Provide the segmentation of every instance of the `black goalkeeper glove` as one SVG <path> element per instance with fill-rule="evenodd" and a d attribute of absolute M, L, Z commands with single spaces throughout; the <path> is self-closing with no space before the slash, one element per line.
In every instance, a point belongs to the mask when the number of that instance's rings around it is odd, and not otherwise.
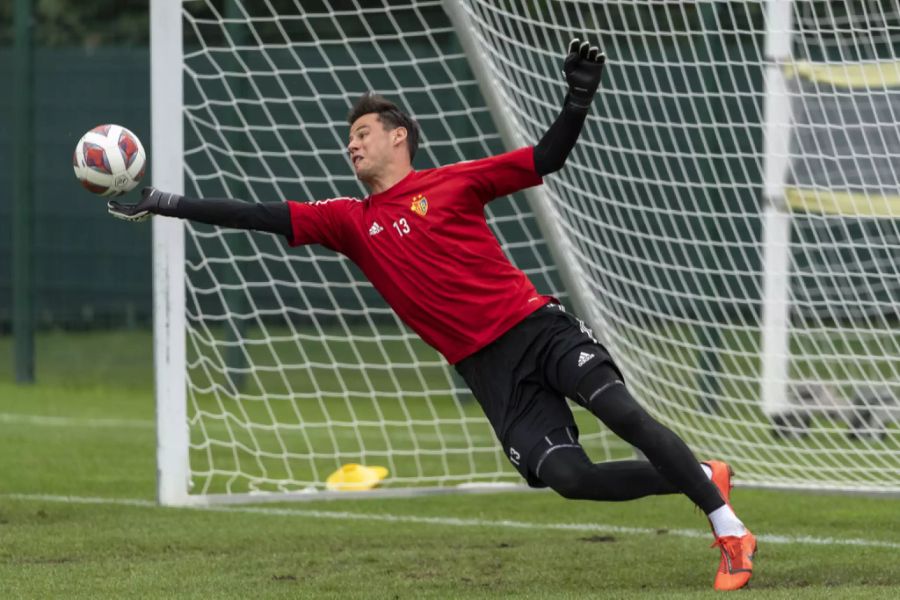
<path fill-rule="evenodd" d="M 153 214 L 160 214 L 174 216 L 175 211 L 182 196 L 175 194 L 163 192 L 153 187 L 146 187 L 141 190 L 141 201 L 136 204 L 121 204 L 115 200 L 110 200 L 107 205 L 109 214 L 117 218 L 128 221 L 137 222 L 148 219 Z"/>
<path fill-rule="evenodd" d="M 564 72 L 569 88 L 566 100 L 566 105 L 583 112 L 587 111 L 599 86 L 606 58 L 605 54 L 599 51 L 598 47 L 592 46 L 587 42 L 582 42 L 579 38 L 575 38 L 569 43 L 568 55 L 564 62 Z"/>

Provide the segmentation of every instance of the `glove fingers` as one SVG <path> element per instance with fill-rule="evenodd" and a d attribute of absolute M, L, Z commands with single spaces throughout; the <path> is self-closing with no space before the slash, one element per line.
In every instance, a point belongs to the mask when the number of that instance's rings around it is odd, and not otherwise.
<path fill-rule="evenodd" d="M 150 213 L 147 211 L 137 209 L 137 205 L 124 205 L 115 200 L 111 200 L 107 202 L 108 213 L 113 216 L 120 219 L 133 222 L 142 221 L 150 217 Z"/>
<path fill-rule="evenodd" d="M 574 54 L 578 53 L 581 42 L 580 38 L 574 38 L 569 42 L 568 54 Z"/>
<path fill-rule="evenodd" d="M 589 42 L 584 41 L 580 46 L 578 50 L 579 56 L 583 59 L 587 58 L 590 46 Z"/>
<path fill-rule="evenodd" d="M 606 58 L 606 57 L 605 53 L 601 52 L 596 58 L 596 62 L 601 65 L 601 66 L 605 64 Z"/>
<path fill-rule="evenodd" d="M 596 62 L 597 57 L 599 54 L 599 48 L 595 46 L 591 46 L 589 50 L 587 56 L 587 60 L 591 62 Z"/>
<path fill-rule="evenodd" d="M 134 211 L 128 209 L 131 208 L 114 201 L 110 201 L 107 203 L 108 213 L 114 217 L 124 220 L 131 220 Z"/>
<path fill-rule="evenodd" d="M 110 202 L 107 204 L 108 208 L 108 214 L 118 219 L 125 220 L 131 220 L 129 214 L 121 210 L 122 207 L 118 203 Z"/>

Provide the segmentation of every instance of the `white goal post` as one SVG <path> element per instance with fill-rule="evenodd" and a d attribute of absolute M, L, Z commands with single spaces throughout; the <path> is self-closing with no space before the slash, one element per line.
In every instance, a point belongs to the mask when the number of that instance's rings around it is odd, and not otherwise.
<path fill-rule="evenodd" d="M 166 505 L 182 505 L 188 499 L 189 473 L 185 336 L 186 332 L 185 310 L 184 227 L 180 220 L 156 217 L 152 220 L 155 391 L 156 396 L 157 462 L 157 486 L 159 503 Z M 159 188 L 179 193 L 184 191 L 183 132 L 182 116 L 183 106 L 182 62 L 183 58 L 181 10 L 178 3 L 154 0 L 151 4 L 151 101 L 152 148 L 166 148 L 167 152 L 155 152 L 153 158 L 153 184 Z"/>
<path fill-rule="evenodd" d="M 565 167 L 534 191 L 490 204 L 487 219 L 510 257 L 544 293 L 556 295 L 590 322 L 615 357 L 639 400 L 703 456 L 733 462 L 740 483 L 757 486 L 876 492 L 900 492 L 900 175 L 900 12 L 893 2 L 609 0 L 601 3 L 570 0 L 266 0 L 152 0 L 153 185 L 197 197 L 234 197 L 255 202 L 365 195 L 345 159 L 347 110 L 360 93 L 374 89 L 409 109 L 423 128 L 416 169 L 470 159 L 536 142 L 558 113 L 566 89 L 560 67 L 568 40 L 579 35 L 597 39 L 609 57 L 600 92 L 581 137 Z M 159 501 L 171 505 L 326 497 L 326 478 L 344 464 L 387 467 L 380 495 L 519 484 L 479 408 L 451 367 L 402 324 L 347 259 L 319 247 L 289 248 L 278 238 L 155 217 L 153 226 Z M 594 460 L 632 457 L 632 450 L 581 410 L 575 411 L 583 441 Z"/>

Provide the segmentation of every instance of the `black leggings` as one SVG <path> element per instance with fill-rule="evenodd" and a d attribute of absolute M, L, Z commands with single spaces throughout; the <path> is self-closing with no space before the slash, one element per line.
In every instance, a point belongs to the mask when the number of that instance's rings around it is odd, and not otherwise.
<path fill-rule="evenodd" d="M 667 480 L 647 461 L 634 460 L 614 461 L 594 464 L 580 446 L 559 448 L 548 454 L 541 464 L 537 475 L 540 480 L 565 498 L 604 501 L 625 501 L 652 495 L 677 493 L 679 490 Z"/>
<path fill-rule="evenodd" d="M 657 421 L 638 404 L 628 391 L 616 370 L 608 364 L 602 364 L 585 375 L 576 386 L 575 393 L 567 394 L 595 415 L 615 434 L 642 452 L 650 462 L 628 461 L 593 464 L 580 447 L 559 448 L 543 456 L 541 464 L 533 466 L 535 474 L 545 483 L 565 497 L 601 500 L 625 500 L 656 494 L 682 492 L 707 514 L 724 505 L 724 501 L 715 485 L 709 480 L 692 452 L 680 437 Z"/>

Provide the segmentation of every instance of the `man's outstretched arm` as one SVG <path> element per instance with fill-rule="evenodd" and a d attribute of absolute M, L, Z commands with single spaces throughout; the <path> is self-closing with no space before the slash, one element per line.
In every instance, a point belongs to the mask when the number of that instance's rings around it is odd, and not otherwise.
<path fill-rule="evenodd" d="M 543 176 L 558 170 L 563 166 L 581 131 L 589 108 L 599 86 L 606 57 L 598 48 L 576 38 L 570 43 L 567 56 L 564 63 L 564 72 L 569 86 L 562 111 L 534 149 L 534 160 L 536 173 Z"/>
<path fill-rule="evenodd" d="M 121 204 L 114 200 L 108 203 L 108 212 L 115 217 L 130 221 L 142 221 L 153 214 L 181 218 L 203 223 L 232 228 L 271 232 L 291 238 L 293 234 L 289 206 L 282 202 L 254 203 L 222 198 L 195 199 L 161 191 L 152 187 L 141 190 L 141 201 L 136 204 L 129 205 Z"/>

